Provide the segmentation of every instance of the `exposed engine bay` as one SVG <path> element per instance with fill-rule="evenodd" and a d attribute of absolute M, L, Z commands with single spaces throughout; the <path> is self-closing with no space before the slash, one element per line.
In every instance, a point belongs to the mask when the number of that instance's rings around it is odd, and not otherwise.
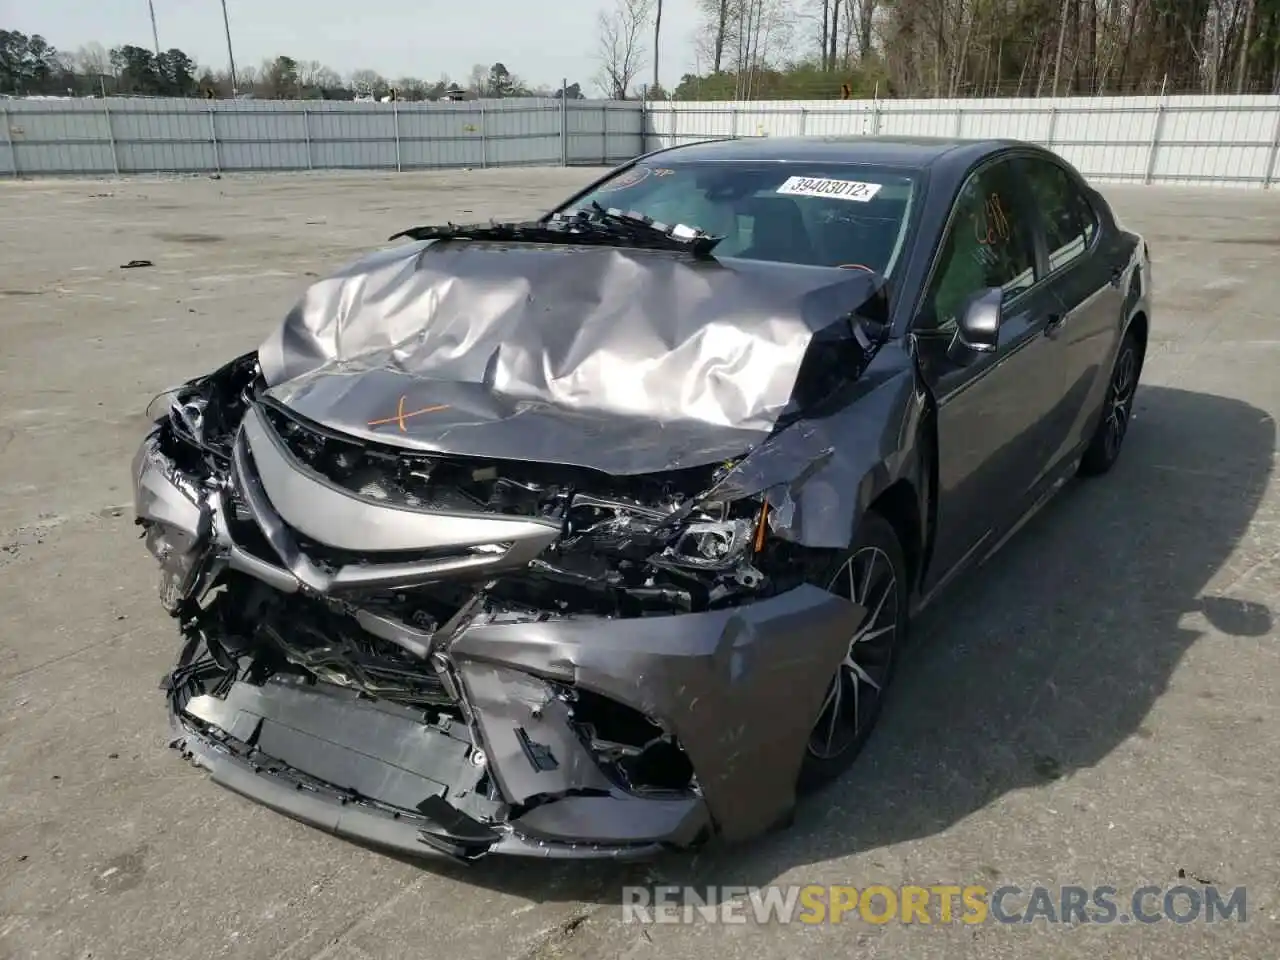
<path fill-rule="evenodd" d="M 768 508 L 761 497 L 739 502 L 716 501 L 713 490 L 734 464 L 692 468 L 655 477 L 616 477 L 571 467 L 521 462 L 501 463 L 415 453 L 358 441 L 307 424 L 276 403 L 258 398 L 263 385 L 251 357 L 242 359 L 173 395 L 168 417 L 159 434 L 159 447 L 188 477 L 200 477 L 206 486 L 225 488 L 233 504 L 238 498 L 229 477 L 235 430 L 249 406 L 257 403 L 297 463 L 335 486 L 371 502 L 415 510 L 481 513 L 537 518 L 554 522 L 560 533 L 553 544 L 525 568 L 479 584 L 450 580 L 400 594 L 408 622 L 437 627 L 479 591 L 503 605 L 531 613 L 625 616 L 708 610 L 797 585 L 807 571 L 795 562 L 803 548 L 768 535 Z M 321 544 L 302 542 L 303 550 L 316 561 L 334 566 L 368 560 Z M 378 561 L 418 559 L 419 553 L 377 556 Z"/>

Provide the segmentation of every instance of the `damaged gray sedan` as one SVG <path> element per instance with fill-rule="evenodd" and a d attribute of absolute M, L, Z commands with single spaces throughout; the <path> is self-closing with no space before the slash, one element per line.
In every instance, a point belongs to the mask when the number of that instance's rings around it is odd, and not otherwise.
<path fill-rule="evenodd" d="M 790 820 L 798 793 L 842 773 L 872 732 L 911 617 L 956 574 L 980 561 L 1072 475 L 1106 473 L 1121 451 L 1148 337 L 1150 266 L 1144 241 L 1118 224 L 1104 199 L 1056 155 L 1024 143 L 855 138 L 709 142 L 653 153 L 614 171 L 536 222 L 412 228 L 394 244 L 313 285 L 260 348 L 170 392 L 133 465 L 138 523 L 161 569 L 161 598 L 184 638 L 176 668 L 164 679 L 176 747 L 224 786 L 315 826 L 385 848 L 471 860 L 490 853 L 564 857 L 628 857 L 755 835 Z"/>

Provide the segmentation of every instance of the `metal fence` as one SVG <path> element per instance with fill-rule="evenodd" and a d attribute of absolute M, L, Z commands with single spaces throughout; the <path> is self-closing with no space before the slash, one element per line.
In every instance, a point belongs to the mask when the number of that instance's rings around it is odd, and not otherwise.
<path fill-rule="evenodd" d="M 1280 181 L 1280 96 L 1239 96 L 1117 97 L 1014 99 L 850 101 L 765 101 L 750 103 L 677 102 L 648 105 L 644 126 L 649 149 L 723 136 L 838 136 L 879 134 L 1017 139 L 1036 142 L 1056 151 L 1093 180 L 1270 187 Z"/>
<path fill-rule="evenodd" d="M 317 101 L 227 101 L 172 99 L 107 98 L 101 99 L 0 101 L 0 120 L 5 132 L 0 144 L 0 173 L 21 176 L 274 171 L 324 169 L 372 169 L 393 170 L 532 165 L 617 164 L 643 151 L 642 114 L 638 103 L 517 99 L 430 103 L 389 103 Z"/>
<path fill-rule="evenodd" d="M 1038 142 L 1059 152 L 1092 179 L 1152 183 L 1189 183 L 1269 187 L 1280 181 L 1280 98 L 1274 95 L 960 100 L 694 102 L 651 103 L 528 99 L 435 103 L 375 103 L 272 101 L 208 101 L 119 98 L 56 101 L 0 100 L 0 175 L 179 173 L 327 169 L 403 170 L 524 165 L 613 165 L 648 150 L 716 137 L 833 136 L 884 134 L 1013 138 Z"/>

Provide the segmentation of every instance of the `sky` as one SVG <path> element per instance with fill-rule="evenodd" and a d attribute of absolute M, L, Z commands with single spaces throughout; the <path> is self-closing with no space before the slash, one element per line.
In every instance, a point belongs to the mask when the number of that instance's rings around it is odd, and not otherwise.
<path fill-rule="evenodd" d="M 595 88 L 598 12 L 612 7 L 610 0 L 300 0 L 226 0 L 236 65 L 254 64 L 284 53 L 299 61 L 318 60 L 345 76 L 356 69 L 372 69 L 391 79 L 408 75 L 434 81 L 443 73 L 464 83 L 475 65 L 500 61 L 528 85 L 558 88 L 562 78 L 579 83 L 590 96 Z M 41 35 L 58 50 L 72 51 L 94 40 L 108 49 L 125 43 L 153 47 L 148 0 L 0 0 L 0 28 Z M 180 48 L 201 65 L 225 70 L 227 53 L 220 0 L 153 0 L 161 49 Z M 664 4 L 660 74 L 662 85 L 673 88 L 682 74 L 694 71 L 693 38 L 696 25 L 691 0 L 677 0 Z M 637 83 L 652 78 L 652 61 L 649 57 Z"/>

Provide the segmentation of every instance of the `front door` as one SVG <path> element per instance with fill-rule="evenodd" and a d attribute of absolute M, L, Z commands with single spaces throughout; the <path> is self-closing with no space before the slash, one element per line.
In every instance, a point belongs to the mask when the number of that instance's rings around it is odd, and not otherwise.
<path fill-rule="evenodd" d="M 1037 282 L 1035 220 L 1023 184 L 1011 159 L 998 159 L 973 172 L 959 194 L 915 326 L 921 372 L 936 401 L 938 446 L 937 535 L 924 589 L 928 590 L 984 544 L 993 544 L 1030 505 L 1056 443 L 1052 416 L 1064 390 L 1062 342 L 1055 337 L 1061 310 L 1051 290 Z M 999 286 L 1004 292 L 1004 312 L 997 350 L 962 366 L 947 357 L 965 299 L 977 290 Z"/>

